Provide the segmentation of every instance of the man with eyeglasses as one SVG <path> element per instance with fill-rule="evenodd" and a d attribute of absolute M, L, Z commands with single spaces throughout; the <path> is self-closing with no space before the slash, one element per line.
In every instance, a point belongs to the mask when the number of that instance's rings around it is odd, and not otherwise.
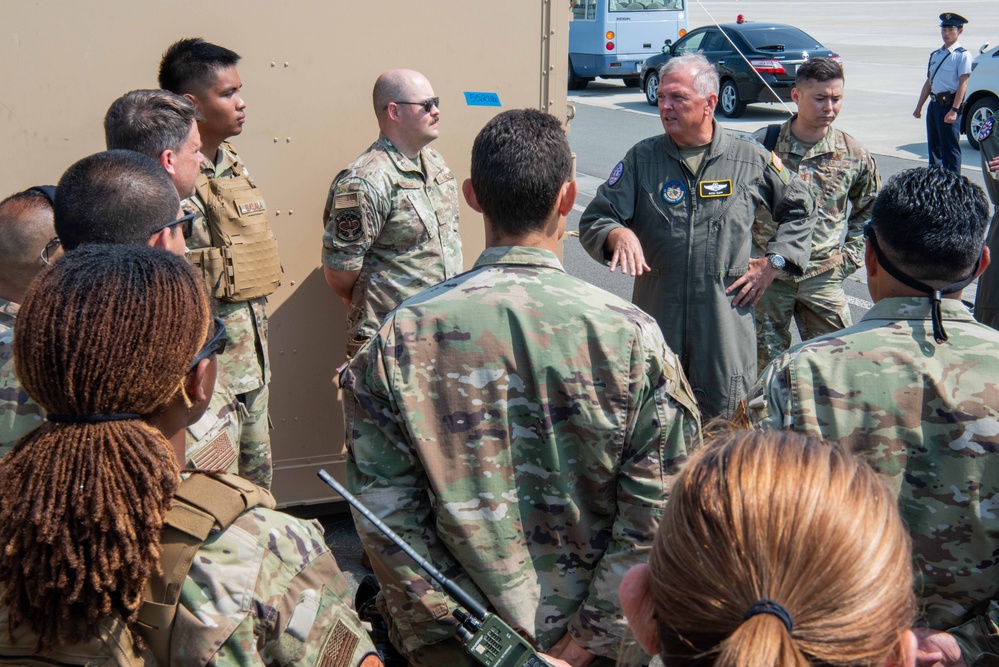
<path fill-rule="evenodd" d="M 322 259 L 327 282 L 347 307 L 348 359 L 375 334 L 385 315 L 408 297 L 462 272 L 461 243 L 458 226 L 459 214 L 457 181 L 439 153 L 427 146 L 439 136 L 440 101 L 426 77 L 414 70 L 398 69 L 382 72 L 374 84 L 373 104 L 380 131 L 378 139 L 346 169 L 338 174 L 330 188 L 324 214 L 325 228 Z"/>
<path fill-rule="evenodd" d="M 45 412 L 22 388 L 14 372 L 13 339 L 16 318 L 28 286 L 43 265 L 40 256 L 40 251 L 54 234 L 53 212 L 54 186 L 38 186 L 12 195 L 0 202 L 0 457 L 4 456 L 21 436 L 25 435 L 43 422 Z"/>
<path fill-rule="evenodd" d="M 267 298 L 280 285 L 281 269 L 277 242 L 269 224 L 266 200 L 229 139 L 242 133 L 246 117 L 246 104 L 242 97 L 242 82 L 237 67 L 241 57 L 231 50 L 196 37 L 175 41 L 162 56 L 158 75 L 160 87 L 189 100 L 197 111 L 197 121 L 204 157 L 194 183 L 194 193 L 183 204 L 196 214 L 192 236 L 188 237 L 189 260 L 202 273 L 231 338 L 227 353 L 219 357 L 219 378 L 237 397 L 245 409 L 240 444 L 239 474 L 269 490 L 273 475 L 268 413 L 270 372 L 268 350 Z"/>

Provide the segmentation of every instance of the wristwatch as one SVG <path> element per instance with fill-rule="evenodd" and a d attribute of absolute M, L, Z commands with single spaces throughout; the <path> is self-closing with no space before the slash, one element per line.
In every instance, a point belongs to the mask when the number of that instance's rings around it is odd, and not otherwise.
<path fill-rule="evenodd" d="M 778 271 L 782 271 L 786 265 L 786 259 L 782 255 L 775 253 L 770 253 L 766 255 L 766 256 L 769 261 L 771 266 Z"/>
<path fill-rule="evenodd" d="M 961 110 L 960 107 L 953 107 L 950 109 L 956 113 L 960 113 Z"/>

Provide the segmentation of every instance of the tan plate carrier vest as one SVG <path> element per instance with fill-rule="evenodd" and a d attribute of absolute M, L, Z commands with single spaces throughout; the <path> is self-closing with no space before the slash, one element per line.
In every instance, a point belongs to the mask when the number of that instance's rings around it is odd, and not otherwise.
<path fill-rule="evenodd" d="M 190 250 L 189 260 L 201 273 L 212 295 L 221 300 L 229 302 L 242 302 L 272 294 L 279 286 L 282 272 L 277 242 L 268 223 L 265 200 L 252 179 L 237 160 L 232 166 L 233 178 L 210 178 L 203 173 L 198 176 L 195 189 L 206 209 L 205 217 L 211 236 L 212 246 Z"/>
<path fill-rule="evenodd" d="M 6 607 L 0 613 L 0 665 L 22 665 L 28 667 L 60 665 L 79 665 L 137 667 L 152 665 L 170 666 L 171 633 L 182 589 L 195 555 L 212 530 L 226 530 L 244 511 L 257 506 L 275 508 L 275 500 L 269 492 L 235 475 L 194 473 L 179 485 L 171 508 L 165 517 L 162 535 L 161 575 L 154 575 L 147 584 L 138 618 L 147 647 L 145 655 L 136 652 L 131 633 L 117 614 L 113 614 L 101 624 L 97 636 L 85 642 L 40 653 L 33 652 L 37 637 L 23 622 L 14 632 L 14 641 L 8 643 Z"/>

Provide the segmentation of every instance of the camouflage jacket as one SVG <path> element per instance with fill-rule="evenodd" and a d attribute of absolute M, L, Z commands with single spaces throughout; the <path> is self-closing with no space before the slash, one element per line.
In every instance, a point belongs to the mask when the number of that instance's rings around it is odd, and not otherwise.
<path fill-rule="evenodd" d="M 209 406 L 200 419 L 187 427 L 185 448 L 186 466 L 190 468 L 209 470 L 239 474 L 239 452 L 243 418 L 246 408 L 221 382 L 216 382 Z"/>
<path fill-rule="evenodd" d="M 42 423 L 45 415 L 44 409 L 33 400 L 22 387 L 15 373 L 15 365 L 13 349 L 14 326 L 19 305 L 0 298 L 0 458 L 6 455 L 19 439 Z"/>
<path fill-rule="evenodd" d="M 303 521 L 273 510 L 258 507 L 245 512 L 226 531 L 214 531 L 199 550 L 185 582 L 171 638 L 171 652 L 173 665 L 315 665 L 343 667 L 368 667 L 382 664 L 376 657 L 373 645 L 348 603 L 347 584 L 323 538 L 322 528 L 315 521 Z"/>
<path fill-rule="evenodd" d="M 881 299 L 857 325 L 795 346 L 767 367 L 750 403 L 751 411 L 765 428 L 787 428 L 842 443 L 863 454 L 898 497 L 902 517 L 911 530 L 923 619 L 933 628 L 952 631 L 963 644 L 968 661 L 982 651 L 999 649 L 999 641 L 984 615 L 999 593 L 999 531 L 995 530 L 999 506 L 999 388 L 995 382 L 999 375 L 999 333 L 974 321 L 960 300 L 943 299 L 942 314 L 949 341 L 937 346 L 933 340 L 929 299 L 911 297 Z M 992 621 L 999 621 L 999 611 L 993 602 Z"/>
<path fill-rule="evenodd" d="M 422 149 L 417 160 L 411 160 L 401 153 L 386 136 L 380 135 L 377 141 L 348 168 L 340 172 L 331 185 L 324 213 L 323 265 L 334 270 L 361 270 L 354 288 L 348 318 L 348 352 L 352 353 L 374 334 L 386 314 L 405 299 L 462 271 L 461 241 L 459 235 L 458 189 L 455 178 L 439 153 L 429 147 Z"/>
<path fill-rule="evenodd" d="M 259 388 L 270 382 L 270 370 L 268 361 L 266 297 L 261 297 L 250 301 L 234 303 L 217 301 L 218 316 L 225 321 L 228 343 L 225 353 L 219 356 L 218 370 L 219 378 L 233 394 L 242 394 Z M 212 241 L 208 225 L 205 219 L 206 205 L 196 193 L 183 202 L 184 209 L 196 213 L 191 236 L 187 240 L 188 247 L 192 249 L 212 246 Z M 225 142 L 220 146 L 217 164 L 206 158 L 201 167 L 201 178 L 233 178 L 233 165 L 239 162 L 243 171 L 248 174 L 245 167 L 230 144 Z"/>
<path fill-rule="evenodd" d="M 471 271 L 432 288 L 407 301 L 389 315 L 375 338 L 353 358 L 340 383 L 348 394 L 348 487 L 411 545 L 544 651 L 567 632 L 592 653 L 615 657 L 626 627 L 616 593 L 623 573 L 646 558 L 675 472 L 694 442 L 699 424 L 694 400 L 674 354 L 666 346 L 654 320 L 633 305 L 565 273 L 555 254 L 538 248 L 496 247 L 486 249 Z M 383 588 L 393 640 L 417 664 L 430 664 L 422 653 L 455 633 L 454 601 L 436 590 L 423 572 L 367 522 L 358 520 L 358 529 Z"/>
<path fill-rule="evenodd" d="M 774 151 L 801 179 L 811 185 L 816 202 L 817 218 L 811 239 L 811 257 L 803 275 L 798 278 L 782 272 L 778 279 L 798 281 L 821 274 L 845 262 L 848 276 L 863 264 L 865 243 L 862 229 L 870 217 L 874 201 L 880 188 L 880 177 L 873 157 L 854 137 L 831 126 L 824 138 L 809 148 L 798 140 L 790 130 L 796 115 L 782 125 Z M 765 256 L 767 244 L 777 231 L 777 226 L 767 209 L 762 206 L 757 210 L 753 231 L 754 256 Z M 767 128 L 762 128 L 753 135 L 759 141 L 763 140 Z"/>

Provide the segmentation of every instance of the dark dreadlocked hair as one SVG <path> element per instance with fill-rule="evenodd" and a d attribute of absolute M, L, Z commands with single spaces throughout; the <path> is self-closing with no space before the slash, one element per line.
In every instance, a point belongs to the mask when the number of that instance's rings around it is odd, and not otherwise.
<path fill-rule="evenodd" d="M 45 423 L 20 440 L 0 465 L 0 581 L 4 585 L 0 602 L 9 607 L 12 626 L 26 621 L 39 636 L 39 650 L 81 641 L 93 636 L 100 622 L 116 611 L 132 629 L 137 644 L 142 644 L 135 623 L 146 581 L 158 567 L 162 523 L 180 480 L 172 449 L 161 433 L 140 419 L 94 423 Z M 189 364 L 206 338 L 211 321 L 209 303 L 202 282 L 183 258 L 146 246 L 87 245 L 68 253 L 41 272 L 29 289 L 19 314 L 14 339 L 16 372 L 28 394 L 53 415 L 86 415 L 116 413 L 153 415 L 182 390 Z"/>

